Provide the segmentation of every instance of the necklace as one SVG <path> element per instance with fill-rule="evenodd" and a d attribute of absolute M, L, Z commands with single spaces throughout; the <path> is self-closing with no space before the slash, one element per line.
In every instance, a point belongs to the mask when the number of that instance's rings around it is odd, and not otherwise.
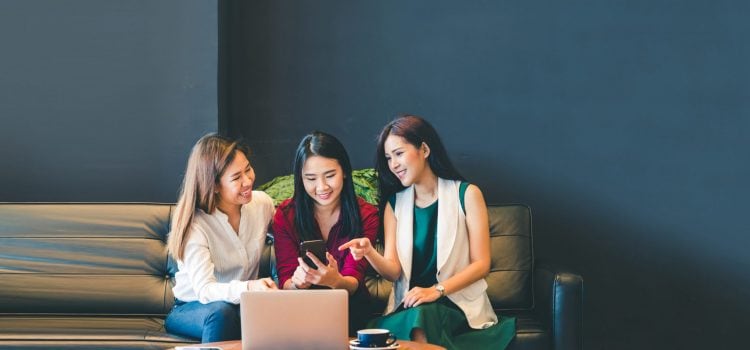
<path fill-rule="evenodd" d="M 415 205 L 421 208 L 424 208 L 429 206 L 435 202 L 438 199 L 436 191 L 434 191 L 428 196 L 416 196 L 415 194 Z"/>

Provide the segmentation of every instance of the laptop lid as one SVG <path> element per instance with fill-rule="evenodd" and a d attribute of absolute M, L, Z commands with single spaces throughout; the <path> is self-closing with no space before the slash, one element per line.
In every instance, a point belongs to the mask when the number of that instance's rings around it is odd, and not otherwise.
<path fill-rule="evenodd" d="M 317 290 L 308 290 L 247 291 L 241 294 L 241 311 L 242 350 L 269 349 L 348 349 L 348 293 L 344 290 L 315 289 Z"/>

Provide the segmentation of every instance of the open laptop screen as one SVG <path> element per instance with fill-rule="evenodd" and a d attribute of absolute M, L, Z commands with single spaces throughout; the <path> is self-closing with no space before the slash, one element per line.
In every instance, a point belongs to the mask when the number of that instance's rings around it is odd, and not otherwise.
<path fill-rule="evenodd" d="M 241 295 L 242 350 L 270 349 L 348 349 L 348 293 L 344 290 L 317 289 L 308 290 L 247 291 Z"/>

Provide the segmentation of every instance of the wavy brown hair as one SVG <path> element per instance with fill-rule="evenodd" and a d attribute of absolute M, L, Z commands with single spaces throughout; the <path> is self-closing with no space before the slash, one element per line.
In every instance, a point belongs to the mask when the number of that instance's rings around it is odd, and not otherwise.
<path fill-rule="evenodd" d="M 184 178 L 181 186 L 179 198 L 172 219 L 172 229 L 169 235 L 167 245 L 169 251 L 176 260 L 181 261 L 184 257 L 184 250 L 189 237 L 190 230 L 195 213 L 199 209 L 211 215 L 216 209 L 218 204 L 218 186 L 220 179 L 227 167 L 234 159 L 238 151 L 242 152 L 245 156 L 249 156 L 249 148 L 237 142 L 217 134 L 211 133 L 200 138 L 193 147 L 188 160 Z"/>

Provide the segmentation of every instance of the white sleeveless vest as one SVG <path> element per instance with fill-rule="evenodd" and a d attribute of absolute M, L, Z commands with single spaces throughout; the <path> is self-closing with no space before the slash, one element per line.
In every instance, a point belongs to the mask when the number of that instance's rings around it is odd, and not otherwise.
<path fill-rule="evenodd" d="M 447 180 L 438 177 L 438 194 L 437 255 L 437 273 L 436 278 L 438 282 L 444 281 L 462 270 L 470 264 L 468 229 L 466 225 L 466 216 L 461 207 L 459 196 L 459 189 L 460 181 Z M 412 263 L 413 239 L 414 187 L 411 186 L 396 194 L 394 213 L 397 220 L 396 243 L 397 251 L 402 270 L 400 277 L 394 284 L 385 314 L 391 313 L 402 303 L 409 286 Z M 470 327 L 477 329 L 487 328 L 495 324 L 498 320 L 486 293 L 487 283 L 483 278 L 460 290 L 446 296 L 464 312 Z"/>

